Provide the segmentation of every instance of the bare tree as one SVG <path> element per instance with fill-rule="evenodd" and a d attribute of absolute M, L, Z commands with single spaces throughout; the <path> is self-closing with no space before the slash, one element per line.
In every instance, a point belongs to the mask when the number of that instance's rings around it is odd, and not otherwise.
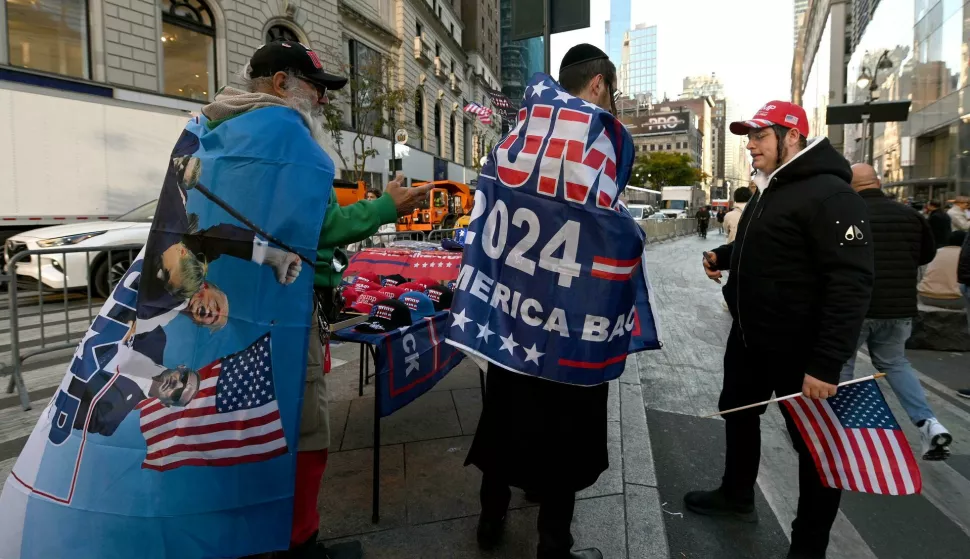
<path fill-rule="evenodd" d="M 397 82 L 397 68 L 389 57 L 358 44 L 358 48 L 351 51 L 352 61 L 340 65 L 345 75 L 349 76 L 348 84 L 340 91 L 330 93 L 331 103 L 325 107 L 326 117 L 325 127 L 331 136 L 334 148 L 345 169 L 351 170 L 354 181 L 364 180 L 367 160 L 381 155 L 374 145 L 374 138 L 393 140 L 394 128 L 405 113 L 403 109 L 410 100 L 411 95 L 406 89 L 393 87 Z M 344 130 L 352 134 L 349 149 L 345 141 Z M 392 112 L 396 114 L 393 123 L 391 119 Z"/>

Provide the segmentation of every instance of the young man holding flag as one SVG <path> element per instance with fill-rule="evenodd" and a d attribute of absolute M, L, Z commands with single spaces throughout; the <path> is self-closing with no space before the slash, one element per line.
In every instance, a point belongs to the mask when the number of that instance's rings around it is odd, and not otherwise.
<path fill-rule="evenodd" d="M 720 281 L 722 270 L 731 270 L 724 293 L 734 320 L 724 357 L 724 379 L 718 408 L 722 411 L 770 399 L 773 392 L 780 397 L 801 391 L 806 398 L 824 399 L 835 395 L 842 367 L 855 353 L 856 344 L 869 303 L 873 282 L 873 249 L 868 215 L 864 201 L 849 186 L 852 174 L 847 162 L 824 137 L 808 142 L 807 116 L 801 107 L 784 101 L 770 101 L 750 120 L 730 124 L 733 134 L 748 136 L 747 148 L 758 171 L 755 181 L 758 189 L 741 216 L 736 240 L 704 255 L 703 266 L 709 278 Z M 726 462 L 722 484 L 717 490 L 689 492 L 684 499 L 688 509 L 698 514 L 736 517 L 755 523 L 754 491 L 760 460 L 760 418 L 767 406 L 760 406 L 724 415 L 726 435 Z M 782 409 L 799 461 L 800 497 L 792 531 L 789 559 L 824 558 L 842 491 L 822 484 L 814 459 L 789 411 Z"/>
<path fill-rule="evenodd" d="M 635 221 L 619 205 L 619 194 L 629 177 L 633 158 L 631 137 L 612 114 L 616 71 L 604 51 L 584 43 L 569 50 L 560 65 L 559 84 L 539 73 L 532 79 L 514 129 L 490 155 L 482 171 L 448 330 L 448 342 L 489 363 L 483 412 L 466 462 L 483 471 L 478 542 L 484 550 L 499 545 L 513 486 L 540 500 L 538 559 L 600 559 L 603 555 L 597 548 L 571 552 L 573 541 L 570 531 L 576 492 L 592 485 L 609 464 L 607 445 L 608 381 L 620 375 L 628 352 L 659 347 L 647 299 L 645 277 L 642 267 L 643 236 Z M 643 332 L 654 338 L 640 345 L 634 339 Z"/>

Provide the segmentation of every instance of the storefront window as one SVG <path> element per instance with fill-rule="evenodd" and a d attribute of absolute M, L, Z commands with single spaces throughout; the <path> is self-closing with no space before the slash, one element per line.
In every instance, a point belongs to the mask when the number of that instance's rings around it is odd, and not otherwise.
<path fill-rule="evenodd" d="M 88 78 L 88 42 L 87 9 L 85 0 L 6 0 L 6 11 L 10 65 L 79 78 Z"/>
<path fill-rule="evenodd" d="M 215 51 L 214 47 L 215 29 L 213 15 L 208 6 L 200 0 L 162 0 L 162 14 L 163 18 L 161 39 L 163 58 L 163 92 L 170 95 L 204 101 L 209 100 L 215 93 Z"/>

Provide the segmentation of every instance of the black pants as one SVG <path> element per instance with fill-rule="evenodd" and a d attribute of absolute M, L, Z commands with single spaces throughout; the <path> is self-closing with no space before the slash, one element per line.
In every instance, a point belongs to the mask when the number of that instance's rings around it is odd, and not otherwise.
<path fill-rule="evenodd" d="M 708 223 L 704 221 L 699 221 L 698 226 L 699 235 L 706 238 L 707 231 L 708 227 Z"/>
<path fill-rule="evenodd" d="M 570 491 L 557 492 L 548 490 L 539 496 L 540 503 L 537 526 L 539 534 L 538 559 L 566 557 L 573 545 L 570 527 L 574 511 L 575 493 Z M 485 474 L 483 477 L 480 492 L 483 518 L 494 520 L 502 519 L 507 512 L 511 496 L 510 486 L 498 478 Z"/>
<path fill-rule="evenodd" d="M 724 383 L 719 402 L 720 411 L 769 399 L 773 392 L 778 396 L 800 392 L 803 376 L 791 354 L 783 354 L 762 350 L 752 350 L 746 347 L 735 322 L 730 335 L 724 359 Z M 801 557 L 824 557 L 832 525 L 838 512 L 841 490 L 824 487 L 810 452 L 786 409 L 781 407 L 794 449 L 798 452 L 799 498 L 796 517 L 792 524 L 791 550 Z M 725 415 L 726 445 L 726 461 L 721 490 L 736 500 L 753 503 L 755 485 L 760 462 L 761 441 L 760 432 L 760 417 L 768 407 L 763 406 Z"/>

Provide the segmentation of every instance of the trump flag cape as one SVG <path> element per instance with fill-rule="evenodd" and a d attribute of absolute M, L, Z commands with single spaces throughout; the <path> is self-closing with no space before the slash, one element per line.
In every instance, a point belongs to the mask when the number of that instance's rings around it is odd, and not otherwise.
<path fill-rule="evenodd" d="M 530 83 L 514 129 L 489 155 L 479 178 L 446 340 L 470 354 L 516 372 L 574 385 L 596 385 L 620 376 L 628 353 L 661 347 L 644 260 L 645 235 L 618 199 L 629 178 L 633 160 L 632 138 L 623 125 L 605 110 L 568 94 L 550 77 L 537 73 Z"/>
<path fill-rule="evenodd" d="M 0 558 L 229 558 L 288 548 L 291 527 L 296 453 L 312 305 L 313 262 L 334 172 L 333 163 L 314 140 L 297 112 L 282 106 L 254 110 L 214 125 L 198 116 L 185 127 L 171 155 L 147 244 L 115 288 L 76 349 L 57 392 L 41 415 L 0 494 Z"/>

